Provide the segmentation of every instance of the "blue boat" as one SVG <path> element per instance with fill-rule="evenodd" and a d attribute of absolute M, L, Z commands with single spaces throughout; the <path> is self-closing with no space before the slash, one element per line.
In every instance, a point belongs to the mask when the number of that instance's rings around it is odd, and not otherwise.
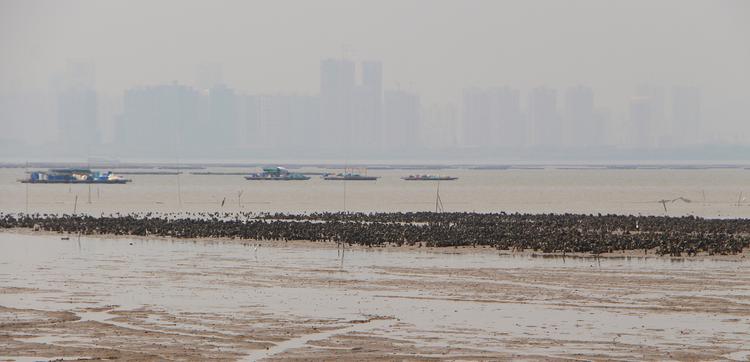
<path fill-rule="evenodd" d="M 19 182 L 25 183 L 54 184 L 123 184 L 133 181 L 114 174 L 110 171 L 103 172 L 101 171 L 92 171 L 88 169 L 79 169 L 71 168 L 69 169 L 51 169 L 48 171 L 37 171 L 31 172 L 28 179 L 19 180 Z"/>

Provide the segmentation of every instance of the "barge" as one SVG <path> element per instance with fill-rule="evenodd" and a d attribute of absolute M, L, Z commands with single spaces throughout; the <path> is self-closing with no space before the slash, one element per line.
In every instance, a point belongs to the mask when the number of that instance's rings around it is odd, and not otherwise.
<path fill-rule="evenodd" d="M 133 181 L 124 178 L 109 171 L 104 172 L 100 171 L 92 171 L 88 169 L 51 169 L 48 171 L 34 171 L 29 174 L 29 178 L 20 180 L 21 183 L 48 184 L 123 184 Z"/>

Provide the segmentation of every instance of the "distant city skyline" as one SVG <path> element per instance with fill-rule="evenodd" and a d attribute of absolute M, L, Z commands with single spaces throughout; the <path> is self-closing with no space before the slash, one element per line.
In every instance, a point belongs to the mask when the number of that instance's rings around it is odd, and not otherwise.
<path fill-rule="evenodd" d="M 392 1 L 352 3 L 344 0 L 257 2 L 228 2 L 220 8 L 200 1 L 166 1 L 152 4 L 79 0 L 50 3 L 8 0 L 0 3 L 0 47 L 6 50 L 0 60 L 0 149 L 6 154 L 22 154 L 25 148 L 52 155 L 117 154 L 178 153 L 181 146 L 195 152 L 242 155 L 245 149 L 262 152 L 310 150 L 305 156 L 335 157 L 345 149 L 375 158 L 409 157 L 425 150 L 452 149 L 445 154 L 472 157 L 474 149 L 510 148 L 519 150 L 604 148 L 654 150 L 714 145 L 721 147 L 750 146 L 750 46 L 750 4 L 742 1 L 640 0 L 604 4 L 594 0 L 560 1 Z M 486 151 L 487 157 L 504 157 L 505 153 Z"/>
<path fill-rule="evenodd" d="M 98 94 L 94 89 L 96 74 L 93 64 L 72 62 L 51 84 L 53 105 L 41 108 L 56 110 L 47 114 L 57 131 L 52 140 L 61 151 L 82 155 L 106 149 L 119 154 L 182 153 L 199 148 L 221 150 L 226 153 L 257 149 L 342 153 L 384 155 L 418 149 L 504 148 L 525 149 L 531 148 L 560 149 L 595 147 L 618 147 L 648 149 L 694 146 L 711 143 L 711 139 L 702 136 L 701 93 L 699 87 L 639 85 L 632 92 L 624 119 L 611 120 L 611 110 L 600 107 L 594 88 L 580 84 L 561 89 L 541 85 L 525 92 L 513 86 L 464 88 L 461 100 L 440 106 L 422 104 L 419 94 L 398 89 L 383 89 L 383 64 L 376 60 L 357 62 L 347 59 L 328 58 L 320 60 L 320 89 L 318 94 L 288 93 L 267 93 L 253 94 L 226 86 L 219 65 L 198 65 L 194 84 L 175 82 L 166 84 L 144 85 L 124 90 L 120 108 L 102 115 Z M 3 106 L 17 106 L 21 112 L 38 112 L 38 103 L 22 98 L 10 98 Z M 19 119 L 27 120 L 34 116 L 25 115 Z"/>

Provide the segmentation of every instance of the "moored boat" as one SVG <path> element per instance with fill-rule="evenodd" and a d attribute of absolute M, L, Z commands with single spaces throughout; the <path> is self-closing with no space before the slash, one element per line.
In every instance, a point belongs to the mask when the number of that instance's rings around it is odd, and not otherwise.
<path fill-rule="evenodd" d="M 92 171 L 88 169 L 51 169 L 48 171 L 37 171 L 31 172 L 29 178 L 18 181 L 23 183 L 56 184 L 123 184 L 133 181 L 114 174 L 110 171 L 103 172 L 99 171 Z"/>
<path fill-rule="evenodd" d="M 371 176 L 354 173 L 340 173 L 336 174 L 332 174 L 324 175 L 323 178 L 324 180 L 353 181 L 373 181 L 378 179 L 379 177 L 375 176 Z"/>
<path fill-rule="evenodd" d="M 300 173 L 289 172 L 286 168 L 282 167 L 267 167 L 263 168 L 263 172 L 250 174 L 244 178 L 247 180 L 266 181 L 288 181 L 309 180 L 310 177 Z"/>
<path fill-rule="evenodd" d="M 410 181 L 451 181 L 456 180 L 459 178 L 457 177 L 447 176 L 425 175 L 408 175 L 410 176 L 402 177 L 403 180 Z"/>
<path fill-rule="evenodd" d="M 343 172 L 339 173 L 327 173 L 322 175 L 323 180 L 342 181 L 374 181 L 378 179 L 378 176 L 368 176 L 366 168 L 345 168 Z"/>

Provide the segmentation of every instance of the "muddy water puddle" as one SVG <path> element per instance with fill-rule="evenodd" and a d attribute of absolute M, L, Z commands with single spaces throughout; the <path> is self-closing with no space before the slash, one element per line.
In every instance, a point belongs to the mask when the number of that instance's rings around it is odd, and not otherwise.
<path fill-rule="evenodd" d="M 674 260 L 666 258 L 543 258 L 503 255 L 490 250 L 468 253 L 347 249 L 343 253 L 335 247 L 265 246 L 228 242 L 205 242 L 84 237 L 61 241 L 58 236 L 0 233 L 0 357 L 19 360 L 86 357 L 149 360 L 219 359 L 232 360 L 285 359 L 490 359 L 494 358 L 647 359 L 744 359 L 750 354 L 750 261 Z"/>

